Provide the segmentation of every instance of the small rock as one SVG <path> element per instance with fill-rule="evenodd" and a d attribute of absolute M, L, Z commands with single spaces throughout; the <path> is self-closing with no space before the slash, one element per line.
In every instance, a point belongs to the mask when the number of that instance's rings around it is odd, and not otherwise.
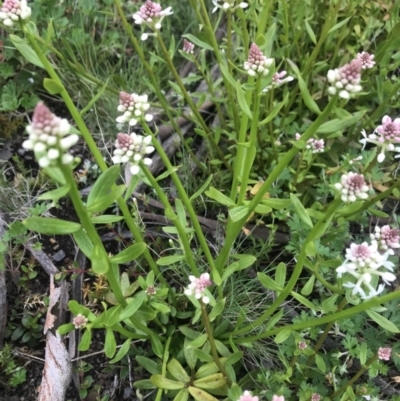
<path fill-rule="evenodd" d="M 59 251 L 52 256 L 53 260 L 58 262 L 65 258 L 66 255 L 64 251 L 62 250 Z"/>
<path fill-rule="evenodd" d="M 124 390 L 123 394 L 123 398 L 126 399 L 130 398 L 133 394 L 133 389 L 130 387 L 125 387 Z"/>

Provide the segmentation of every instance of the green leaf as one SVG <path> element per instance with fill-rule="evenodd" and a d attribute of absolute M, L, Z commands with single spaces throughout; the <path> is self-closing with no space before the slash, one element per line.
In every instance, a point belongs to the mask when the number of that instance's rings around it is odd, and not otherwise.
<path fill-rule="evenodd" d="M 214 374 L 220 372 L 220 370 L 218 366 L 215 361 L 214 361 L 202 365 L 198 370 L 195 375 L 195 378 L 198 379 L 206 377 Z M 223 358 L 219 358 L 220 363 L 224 366 L 227 359 L 226 357 L 221 357 Z"/>
<path fill-rule="evenodd" d="M 182 389 L 185 387 L 185 383 L 175 381 L 168 379 L 165 377 L 161 375 L 157 374 L 158 375 L 152 375 L 150 379 L 151 382 L 157 387 L 161 389 L 170 390 L 177 390 Z"/>
<path fill-rule="evenodd" d="M 107 215 L 100 215 L 102 216 L 97 216 L 91 217 L 91 220 L 93 224 L 110 224 L 121 221 L 125 218 L 123 216 Z"/>
<path fill-rule="evenodd" d="M 305 24 L 307 32 L 310 38 L 315 45 L 317 44 L 317 42 L 315 34 L 311 27 L 307 21 L 305 21 Z"/>
<path fill-rule="evenodd" d="M 172 256 L 168 256 L 160 258 L 156 261 L 157 265 L 162 266 L 168 266 L 181 261 L 185 259 L 185 256 L 183 255 L 170 255 Z"/>
<path fill-rule="evenodd" d="M 367 360 L 367 350 L 368 352 L 367 343 L 365 342 L 361 342 L 359 350 L 359 357 L 361 365 L 364 366 Z"/>
<path fill-rule="evenodd" d="M 87 111 L 91 109 L 93 105 L 97 102 L 103 94 L 105 90 L 107 87 L 109 79 L 107 79 L 103 86 L 102 86 L 96 94 L 89 102 L 85 107 L 82 111 L 81 109 L 80 115 L 83 116 Z"/>
<path fill-rule="evenodd" d="M 209 319 L 211 322 L 215 320 L 216 317 L 220 315 L 223 312 L 225 305 L 226 298 L 217 301 L 216 305 L 213 307 L 209 315 Z"/>
<path fill-rule="evenodd" d="M 70 189 L 70 185 L 66 185 L 51 191 L 46 192 L 40 195 L 37 199 L 40 200 L 50 200 L 55 201 L 65 196 L 69 193 Z"/>
<path fill-rule="evenodd" d="M 373 320 L 380 326 L 386 330 L 393 333 L 399 333 L 400 331 L 398 327 L 393 323 L 380 314 L 376 312 L 371 310 L 367 310 L 366 312 L 371 319 Z"/>
<path fill-rule="evenodd" d="M 226 380 L 223 374 L 221 373 L 217 373 L 215 374 L 204 378 L 198 379 L 193 381 L 193 385 L 196 386 L 197 389 L 201 388 L 202 389 L 211 390 L 220 388 L 226 385 Z"/>
<path fill-rule="evenodd" d="M 91 331 L 90 329 L 86 329 L 81 338 L 78 348 L 79 351 L 87 351 L 90 347 L 92 337 L 91 335 Z"/>
<path fill-rule="evenodd" d="M 285 199 L 269 198 L 271 199 L 266 199 L 262 200 L 262 203 L 272 208 L 273 209 L 280 210 L 289 207 L 291 203 L 291 200 L 289 199 Z"/>
<path fill-rule="evenodd" d="M 298 80 L 299 84 L 300 91 L 302 95 L 303 100 L 308 109 L 316 114 L 321 114 L 321 111 L 316 103 L 310 94 L 308 90 L 307 85 L 303 79 L 297 67 L 290 59 L 286 59 L 289 64 L 293 70 Z"/>
<path fill-rule="evenodd" d="M 73 237 L 80 250 L 86 257 L 90 259 L 93 249 L 93 244 L 91 241 L 89 237 L 83 229 L 82 229 L 78 231 L 74 233 L 73 232 Z"/>
<path fill-rule="evenodd" d="M 273 327 L 277 324 L 282 317 L 284 313 L 284 309 L 282 308 L 281 308 L 278 313 L 275 314 L 268 322 L 266 327 L 266 331 L 270 330 Z"/>
<path fill-rule="evenodd" d="M 207 340 L 208 339 L 208 335 L 205 333 L 203 334 L 202 334 L 195 339 L 189 343 L 189 346 L 193 348 L 197 348 L 202 347 Z"/>
<path fill-rule="evenodd" d="M 291 193 L 290 195 L 290 199 L 294 207 L 297 214 L 301 220 L 311 228 L 313 228 L 313 225 L 311 219 L 308 214 L 301 202 L 295 194 Z"/>
<path fill-rule="evenodd" d="M 326 371 L 326 367 L 325 363 L 323 359 L 319 354 L 315 354 L 315 361 L 317 366 L 320 371 L 324 373 Z"/>
<path fill-rule="evenodd" d="M 316 276 L 312 275 L 302 289 L 301 292 L 302 295 L 306 296 L 310 295 L 313 289 L 315 281 L 315 277 Z"/>
<path fill-rule="evenodd" d="M 135 314 L 135 312 L 139 309 L 143 302 L 145 298 L 145 292 L 138 294 L 139 295 L 134 298 L 133 298 L 123 310 L 119 316 L 119 320 L 122 321 L 126 319 L 128 319 Z"/>
<path fill-rule="evenodd" d="M 141 380 L 134 382 L 134 386 L 139 389 L 149 390 L 156 389 L 156 387 L 150 380 L 146 379 L 145 380 Z"/>
<path fill-rule="evenodd" d="M 232 354 L 227 358 L 225 363 L 224 366 L 227 367 L 233 365 L 242 359 L 243 355 L 243 352 L 239 351 Z"/>
<path fill-rule="evenodd" d="M 64 324 L 58 327 L 57 331 L 60 335 L 64 335 L 74 330 L 75 328 L 74 324 L 70 323 L 68 324 Z"/>
<path fill-rule="evenodd" d="M 201 48 L 203 48 L 207 50 L 214 51 L 213 47 L 206 43 L 202 41 L 196 37 L 190 34 L 186 34 L 182 36 L 187 39 L 191 42 L 197 46 Z"/>
<path fill-rule="evenodd" d="M 229 216 L 230 216 L 232 221 L 235 222 L 236 222 L 242 219 L 247 215 L 249 211 L 249 207 L 247 206 L 238 206 L 229 210 Z"/>
<path fill-rule="evenodd" d="M 208 393 L 201 389 L 193 387 L 188 387 L 189 393 L 191 394 L 195 401 L 218 401 L 217 399 Z"/>
<path fill-rule="evenodd" d="M 151 337 L 151 346 L 154 353 L 160 358 L 164 357 L 163 356 L 164 349 L 162 344 L 158 336 L 159 335 L 152 334 Z"/>
<path fill-rule="evenodd" d="M 101 247 L 101 246 L 96 244 L 93 248 L 90 259 L 91 259 L 91 263 L 92 269 L 96 274 L 106 274 L 109 268 L 109 261 L 108 257 L 105 253 L 105 252 Z"/>
<path fill-rule="evenodd" d="M 45 68 L 33 49 L 31 48 L 26 39 L 22 39 L 19 37 L 15 35 L 10 34 L 9 37 L 16 48 L 22 55 L 27 61 L 41 68 L 45 69 Z"/>
<path fill-rule="evenodd" d="M 126 185 L 120 185 L 109 191 L 111 192 L 108 193 L 108 194 L 98 198 L 91 203 L 87 208 L 87 212 L 92 213 L 96 213 L 101 212 L 105 210 L 113 204 L 118 198 L 122 196 L 126 189 Z"/>
<path fill-rule="evenodd" d="M 180 390 L 173 400 L 174 401 L 187 401 L 189 396 L 189 393 L 187 389 L 185 388 Z"/>
<path fill-rule="evenodd" d="M 111 328 L 107 328 L 106 330 L 105 343 L 104 348 L 105 354 L 108 358 L 112 358 L 114 356 L 116 349 L 116 342 L 113 330 Z"/>
<path fill-rule="evenodd" d="M 173 378 L 181 382 L 188 383 L 189 383 L 191 379 L 185 370 L 179 362 L 174 358 L 173 358 L 168 362 L 167 367 L 167 369 L 169 373 L 173 376 Z"/>
<path fill-rule="evenodd" d="M 128 352 L 130 348 L 131 340 L 132 339 L 127 339 L 124 343 L 119 349 L 115 357 L 111 360 L 108 362 L 111 364 L 115 363 L 121 360 Z"/>
<path fill-rule="evenodd" d="M 223 75 L 229 83 L 235 90 L 236 87 L 236 82 L 230 73 L 228 68 L 226 64 L 223 62 L 222 61 L 220 65 L 220 69 Z"/>
<path fill-rule="evenodd" d="M 245 95 L 242 88 L 240 81 L 238 80 L 236 83 L 236 90 L 238 102 L 239 106 L 245 115 L 246 114 L 249 118 L 250 119 L 252 119 L 252 114 L 248 105 L 246 101 Z"/>
<path fill-rule="evenodd" d="M 130 246 L 111 258 L 111 263 L 122 264 L 127 263 L 137 259 L 146 249 L 147 245 L 143 242 L 139 242 Z"/>
<path fill-rule="evenodd" d="M 47 92 L 51 95 L 59 94 L 64 90 L 63 85 L 52 79 L 46 78 L 44 78 L 43 83 L 43 85 Z"/>
<path fill-rule="evenodd" d="M 192 202 L 206 190 L 210 184 L 212 180 L 213 176 L 212 174 L 211 174 L 206 181 L 200 188 L 200 189 L 193 194 L 190 198 L 190 202 Z"/>
<path fill-rule="evenodd" d="M 101 174 L 96 181 L 93 186 L 88 196 L 87 201 L 87 207 L 90 207 L 92 204 L 108 194 L 113 186 L 120 175 L 120 165 L 114 165 Z"/>
<path fill-rule="evenodd" d="M 213 357 L 211 356 L 209 352 L 206 352 L 198 348 L 193 348 L 193 351 L 195 355 L 201 362 L 205 362 L 208 363 L 213 361 Z"/>
<path fill-rule="evenodd" d="M 260 272 L 258 272 L 257 275 L 260 282 L 265 288 L 270 289 L 274 291 L 278 291 L 279 292 L 283 290 L 283 288 L 277 285 L 277 283 L 271 278 L 264 273 Z"/>
<path fill-rule="evenodd" d="M 153 360 L 143 356 L 137 355 L 135 358 L 139 365 L 143 367 L 145 369 L 150 373 L 154 375 L 162 373 L 161 372 L 161 365 L 158 364 Z"/>
<path fill-rule="evenodd" d="M 190 347 L 190 342 L 187 337 L 186 337 L 184 341 L 184 353 L 186 361 L 190 369 L 194 370 L 196 366 L 197 358 L 194 352 L 194 348 Z"/>
<path fill-rule="evenodd" d="M 363 110 L 353 114 L 349 117 L 338 119 L 334 119 L 323 124 L 317 129 L 317 133 L 326 134 L 333 133 L 344 129 L 353 125 L 363 118 L 367 110 Z"/>
<path fill-rule="evenodd" d="M 108 327 L 111 327 L 118 323 L 118 322 L 123 319 L 120 319 L 120 315 L 122 307 L 121 305 L 118 305 L 111 308 L 106 311 L 106 316 L 104 324 Z"/>
<path fill-rule="evenodd" d="M 330 29 L 328 32 L 328 34 L 329 34 L 340 28 L 348 22 L 351 18 L 352 17 L 349 17 L 344 20 L 336 24 L 331 28 Z"/>
<path fill-rule="evenodd" d="M 278 344 L 282 343 L 287 340 L 290 336 L 291 334 L 291 330 L 289 329 L 284 329 L 276 335 L 275 339 L 275 343 Z"/>
<path fill-rule="evenodd" d="M 76 232 L 81 229 L 81 225 L 77 223 L 57 219 L 41 217 L 30 217 L 23 221 L 23 225 L 28 229 L 42 234 L 52 235 L 52 234 L 56 235 L 71 234 Z"/>
<path fill-rule="evenodd" d="M 210 198 L 217 201 L 219 203 L 226 206 L 235 206 L 235 202 L 221 192 L 212 186 L 208 191 L 204 193 Z"/>
<path fill-rule="evenodd" d="M 286 279 L 286 265 L 282 262 L 280 262 L 276 268 L 275 273 L 275 281 L 278 286 L 282 288 L 284 287 Z"/>
<path fill-rule="evenodd" d="M 316 306 L 310 301 L 301 295 L 293 291 L 292 290 L 291 294 L 294 298 L 304 305 L 308 307 L 310 309 L 316 311 L 318 310 Z"/>
<path fill-rule="evenodd" d="M 288 92 L 285 97 L 283 101 L 277 104 L 271 111 L 266 118 L 259 123 L 259 125 L 263 125 L 266 124 L 272 120 L 279 112 L 286 103 L 289 96 L 289 92 Z"/>

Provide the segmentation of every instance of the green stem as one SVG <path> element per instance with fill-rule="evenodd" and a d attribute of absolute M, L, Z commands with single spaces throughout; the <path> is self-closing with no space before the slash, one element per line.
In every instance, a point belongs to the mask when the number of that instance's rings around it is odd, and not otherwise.
<path fill-rule="evenodd" d="M 108 261 L 109 268 L 106 274 L 107 279 L 112 291 L 114 294 L 118 302 L 121 306 L 126 307 L 127 303 L 124 297 L 120 286 L 112 268 L 102 241 L 96 229 L 89 216 L 81 199 L 79 190 L 69 167 L 59 163 L 59 167 L 70 187 L 69 195 L 73 204 L 75 210 L 83 227 L 94 246 L 98 246 L 102 253 L 104 258 Z M 133 315 L 130 319 L 135 326 L 149 336 L 153 335 L 153 332 L 134 317 Z"/>
<path fill-rule="evenodd" d="M 216 58 L 219 65 L 223 63 L 220 51 L 214 32 L 204 0 L 199 0 L 200 4 L 203 15 L 205 25 L 204 28 L 208 38 L 211 42 L 211 44 L 214 50 L 214 54 Z M 230 110 L 232 114 L 236 132 L 240 131 L 239 130 L 239 116 L 234 94 L 233 90 L 234 90 L 224 74 L 222 74 L 222 78 L 228 95 L 228 99 L 230 106 Z"/>
<path fill-rule="evenodd" d="M 252 167 L 253 165 L 257 147 L 257 136 L 259 120 L 260 108 L 260 101 L 261 81 L 259 78 L 256 83 L 256 88 L 253 93 L 254 97 L 254 104 L 252 120 L 246 156 L 243 161 L 242 168 L 243 172 L 241 180 L 240 190 L 238 200 L 238 205 L 242 204 L 245 198 L 247 189 L 247 185 L 250 178 Z"/>
<path fill-rule="evenodd" d="M 226 380 L 229 387 L 233 384 L 227 373 L 218 356 L 214 338 L 213 333 L 209 319 L 206 308 L 206 305 L 201 301 L 200 300 L 201 305 L 201 309 L 203 321 L 207 334 L 210 345 L 211 351 L 214 361 L 224 376 Z"/>
<path fill-rule="evenodd" d="M 338 321 L 366 311 L 367 310 L 388 302 L 390 302 L 396 299 L 400 299 L 400 290 L 399 290 L 375 299 L 369 300 L 361 304 L 327 316 L 321 317 L 308 321 L 280 327 L 269 330 L 258 335 L 234 339 L 236 344 L 245 343 L 249 343 L 273 336 L 284 330 L 299 331 L 326 324 L 332 322 L 336 322 Z"/>
<path fill-rule="evenodd" d="M 332 322 L 328 323 L 325 328 L 322 335 L 320 337 L 314 348 L 314 354 L 310 356 L 307 362 L 307 367 L 311 366 L 315 358 L 315 356 L 318 352 L 322 346 L 332 327 L 335 323 L 333 320 Z M 347 304 L 347 299 L 345 298 L 344 297 L 338 307 L 338 312 L 342 311 L 343 309 Z"/>
<path fill-rule="evenodd" d="M 152 84 L 152 88 L 161 104 L 174 130 L 179 136 L 182 143 L 186 150 L 190 155 L 195 163 L 202 171 L 207 173 L 207 170 L 203 164 L 199 162 L 199 161 L 184 139 L 182 132 L 173 115 L 171 114 L 168 102 L 161 90 L 159 81 L 155 75 L 152 67 L 147 61 L 143 51 L 132 31 L 132 25 L 128 22 L 122 9 L 120 0 L 114 0 L 114 4 L 119 14 L 123 26 L 129 38 L 149 76 Z"/>
<path fill-rule="evenodd" d="M 196 266 L 196 262 L 193 257 L 193 253 L 190 247 L 190 245 L 185 229 L 181 224 L 178 218 L 174 212 L 173 214 L 173 208 L 169 202 L 167 197 L 160 186 L 151 173 L 147 167 L 141 163 L 141 168 L 151 185 L 155 190 L 157 194 L 164 206 L 166 211 L 170 211 L 168 213 L 174 216 L 166 216 L 168 218 L 172 221 L 178 232 L 179 238 L 182 244 L 184 251 L 185 256 L 190 268 L 192 272 L 196 277 L 200 275 Z"/>
<path fill-rule="evenodd" d="M 179 198 L 183 203 L 189 215 L 192 224 L 201 247 L 206 257 L 208 264 L 210 268 L 211 272 L 215 274 L 216 267 L 212 256 L 206 240 L 201 228 L 199 221 L 184 187 L 183 186 L 170 161 L 164 150 L 153 133 L 147 125 L 148 124 L 143 124 L 144 129 L 147 134 L 153 136 L 153 145 L 160 156 L 167 170 L 171 172 L 171 177 L 177 189 L 179 196 Z M 222 296 L 222 291 L 221 286 L 218 286 L 219 295 Z"/>
<path fill-rule="evenodd" d="M 378 358 L 378 356 L 374 355 L 366 362 L 365 366 L 362 367 L 357 374 L 344 385 L 339 389 L 333 393 L 330 397 L 332 400 L 340 395 L 344 392 L 345 392 L 348 387 L 353 385 L 368 369 L 371 364 L 375 362 Z"/>
<path fill-rule="evenodd" d="M 261 201 L 264 195 L 269 191 L 271 186 L 299 151 L 296 147 L 294 147 L 286 153 L 280 160 L 254 197 L 250 202 L 248 212 L 245 217 L 238 221 L 233 223 L 229 217 L 228 222 L 228 227 L 227 234 L 224 245 L 216 261 L 217 268 L 222 271 L 227 261 L 233 244 L 242 228 L 250 215 Z M 324 110 L 302 136 L 302 140 L 306 141 L 313 136 L 319 127 L 325 122 L 336 102 L 338 96 L 334 96 L 330 101 Z"/>
<path fill-rule="evenodd" d="M 83 119 L 74 104 L 69 94 L 53 67 L 40 48 L 35 39 L 29 32 L 26 32 L 26 36 L 32 47 L 44 66 L 49 75 L 62 89 L 60 94 L 85 141 L 94 157 L 97 164 L 102 172 L 106 171 L 108 168 L 106 163 Z M 140 242 L 144 243 L 144 241 L 140 231 L 130 213 L 126 203 L 122 197 L 117 199 L 118 204 L 129 230 L 131 231 L 136 242 Z M 147 247 L 146 248 L 143 254 L 146 260 L 155 274 L 164 285 L 168 285 L 161 274 Z"/>
<path fill-rule="evenodd" d="M 197 121 L 205 132 L 207 140 L 209 140 L 213 148 L 217 151 L 218 155 L 228 170 L 232 170 L 232 168 L 225 158 L 224 154 L 216 142 L 211 131 L 205 122 L 198 109 L 194 103 L 191 97 L 188 93 L 182 81 L 180 76 L 175 67 L 170 57 L 170 55 L 160 35 L 158 33 L 157 36 L 158 42 L 164 54 L 165 60 L 177 83 L 181 91 L 184 98 L 189 106 Z"/>
<path fill-rule="evenodd" d="M 313 241 L 321 228 L 331 217 L 340 205 L 342 200 L 338 199 L 332 202 L 332 203 L 324 215 L 324 217 L 318 221 L 310 232 L 305 240 L 293 272 L 286 286 L 276 299 L 275 301 L 260 317 L 250 324 L 238 330 L 222 335 L 222 337 L 242 335 L 255 329 L 266 321 L 283 303 L 290 294 L 297 283 L 303 269 L 304 263 L 307 257 L 307 245 Z"/>

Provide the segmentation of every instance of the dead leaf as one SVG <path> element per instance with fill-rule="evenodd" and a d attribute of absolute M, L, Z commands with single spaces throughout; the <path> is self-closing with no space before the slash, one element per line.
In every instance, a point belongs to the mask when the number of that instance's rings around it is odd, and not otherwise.
<path fill-rule="evenodd" d="M 395 381 L 395 382 L 400 383 L 400 376 L 395 376 L 391 378 Z"/>

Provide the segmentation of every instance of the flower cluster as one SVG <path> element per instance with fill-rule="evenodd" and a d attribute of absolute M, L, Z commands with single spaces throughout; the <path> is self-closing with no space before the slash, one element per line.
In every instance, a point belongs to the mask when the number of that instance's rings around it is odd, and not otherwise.
<path fill-rule="evenodd" d="M 185 39 L 183 41 L 183 52 L 187 53 L 188 54 L 193 54 L 194 52 L 194 44 L 189 41 Z"/>
<path fill-rule="evenodd" d="M 0 10 L 0 21 L 3 21 L 4 26 L 13 27 L 15 22 L 27 20 L 31 15 L 31 8 L 27 4 L 27 0 L 5 0 Z"/>
<path fill-rule="evenodd" d="M 376 290 L 371 283 L 374 276 L 380 277 L 387 283 L 394 281 L 397 277 L 392 273 L 394 264 L 388 260 L 389 252 L 383 254 L 379 252 L 376 242 L 369 245 L 366 241 L 361 244 L 351 244 L 350 248 L 346 249 L 346 258 L 342 265 L 336 269 L 339 278 L 346 273 L 356 278 L 356 283 L 348 282 L 342 286 L 353 289 L 353 295 L 358 293 L 363 299 L 367 299 L 377 295 L 384 290 L 384 285 L 380 284 Z M 367 294 L 362 286 L 369 290 Z M 381 271 L 381 268 L 391 271 Z"/>
<path fill-rule="evenodd" d="M 73 161 L 73 156 L 65 152 L 78 142 L 79 138 L 77 134 L 68 135 L 71 127 L 69 123 L 66 119 L 62 119 L 56 116 L 42 103 L 38 103 L 34 111 L 31 124 L 26 129 L 30 137 L 22 143 L 22 147 L 27 150 L 33 150 L 40 166 L 44 168 L 52 165 L 56 165 L 58 161 L 66 165 Z"/>
<path fill-rule="evenodd" d="M 400 248 L 400 233 L 399 229 L 394 229 L 389 226 L 390 225 L 386 225 L 381 228 L 377 226 L 375 228 L 375 233 L 370 233 L 371 242 L 377 246 L 378 250 L 385 252 L 387 251 L 391 254 L 394 254 L 393 249 Z"/>
<path fill-rule="evenodd" d="M 250 76 L 263 75 L 267 75 L 269 72 L 268 68 L 271 66 L 274 60 L 273 59 L 269 59 L 262 53 L 260 49 L 257 45 L 253 43 L 250 48 L 249 52 L 248 59 L 244 64 L 244 68 Z"/>
<path fill-rule="evenodd" d="M 151 114 L 146 114 L 150 107 L 150 105 L 148 102 L 148 95 L 129 94 L 125 92 L 120 92 L 120 103 L 118 107 L 118 111 L 125 113 L 119 117 L 115 120 L 120 123 L 124 123 L 129 122 L 129 126 L 134 126 L 138 123 L 140 119 L 144 119 L 147 123 L 148 122 L 152 121 L 153 117 Z"/>
<path fill-rule="evenodd" d="M 377 353 L 379 361 L 380 360 L 384 360 L 389 361 L 391 356 L 392 349 L 390 348 L 385 348 L 381 347 L 378 349 L 378 353 Z"/>
<path fill-rule="evenodd" d="M 302 341 L 301 341 L 299 342 L 298 342 L 297 346 L 299 350 L 303 350 L 307 348 L 308 346 L 306 342 Z"/>
<path fill-rule="evenodd" d="M 114 156 L 111 158 L 115 164 L 122 163 L 130 163 L 130 172 L 134 175 L 139 174 L 139 162 L 142 161 L 146 165 L 151 165 L 152 160 L 143 156 L 154 152 L 154 147 L 150 145 L 152 139 L 151 136 L 144 137 L 133 133 L 129 134 L 119 133 L 115 144 Z"/>
<path fill-rule="evenodd" d="M 320 401 L 321 399 L 321 395 L 317 393 L 313 393 L 311 397 L 311 401 Z"/>
<path fill-rule="evenodd" d="M 270 85 L 263 89 L 263 92 L 267 92 L 271 89 L 282 85 L 285 83 L 293 81 L 294 78 L 291 76 L 286 76 L 287 72 L 287 71 L 283 70 L 285 71 L 277 72 L 272 76 L 272 80 Z"/>
<path fill-rule="evenodd" d="M 335 183 L 335 188 L 341 192 L 341 199 L 345 202 L 353 202 L 359 199 L 367 199 L 368 197 L 369 186 L 367 185 L 363 176 L 356 173 L 350 172 L 341 176 L 341 183 Z"/>
<path fill-rule="evenodd" d="M 377 160 L 379 163 L 383 162 L 385 158 L 385 151 L 396 151 L 395 144 L 400 144 L 400 118 L 393 119 L 387 115 L 382 118 L 382 124 L 378 126 L 375 130 L 373 134 L 367 135 L 364 129 L 361 132 L 364 138 L 359 141 L 365 146 L 367 142 L 372 143 L 382 148 Z"/>
<path fill-rule="evenodd" d="M 361 65 L 362 69 L 369 69 L 373 68 L 376 63 L 375 62 L 373 59 L 374 59 L 374 55 L 372 55 L 364 51 L 362 52 L 357 54 L 357 60 L 358 58 L 361 62 Z"/>
<path fill-rule="evenodd" d="M 232 12 L 236 10 L 237 8 L 241 8 L 243 9 L 248 7 L 248 3 L 244 2 L 240 2 L 239 4 L 235 5 L 235 0 L 212 0 L 214 7 L 213 11 L 211 12 L 213 13 L 219 9 L 221 9 L 224 11 L 230 10 Z"/>
<path fill-rule="evenodd" d="M 337 92 L 341 98 L 346 99 L 350 98 L 351 94 L 353 94 L 361 91 L 362 89 L 360 84 L 362 67 L 362 63 L 360 59 L 356 58 L 349 63 L 344 66 L 340 68 L 328 71 L 327 79 L 332 85 L 328 90 L 328 94 L 335 95 Z"/>
<path fill-rule="evenodd" d="M 87 319 L 84 315 L 81 314 L 78 314 L 78 315 L 74 317 L 72 322 L 75 327 L 75 329 L 80 329 L 85 327 L 88 321 L 88 317 Z"/>
<path fill-rule="evenodd" d="M 306 148 L 312 150 L 312 153 L 320 153 L 324 152 L 324 145 L 325 147 L 324 140 L 322 139 L 318 140 L 318 139 L 311 138 L 307 141 Z"/>
<path fill-rule="evenodd" d="M 154 31 L 160 30 L 162 21 L 166 16 L 173 14 L 171 6 L 163 10 L 160 4 L 155 3 L 150 0 L 147 0 L 145 4 L 141 6 L 139 11 L 132 15 L 136 24 L 142 25 L 142 24 L 147 26 Z M 154 34 L 143 33 L 141 37 L 142 40 L 146 40 L 149 36 Z"/>
<path fill-rule="evenodd" d="M 272 401 L 285 401 L 284 396 L 282 396 L 274 395 L 272 399 Z"/>
<path fill-rule="evenodd" d="M 208 304 L 210 299 L 205 295 L 205 291 L 207 287 L 211 286 L 213 284 L 210 278 L 209 273 L 202 273 L 198 279 L 194 276 L 190 275 L 189 279 L 191 283 L 189 284 L 187 289 L 185 289 L 185 295 L 190 296 L 194 295 L 197 300 L 201 298 L 203 303 Z"/>
<path fill-rule="evenodd" d="M 243 393 L 238 400 L 239 401 L 259 401 L 259 397 L 255 396 L 252 396 L 250 392 L 246 390 Z"/>

